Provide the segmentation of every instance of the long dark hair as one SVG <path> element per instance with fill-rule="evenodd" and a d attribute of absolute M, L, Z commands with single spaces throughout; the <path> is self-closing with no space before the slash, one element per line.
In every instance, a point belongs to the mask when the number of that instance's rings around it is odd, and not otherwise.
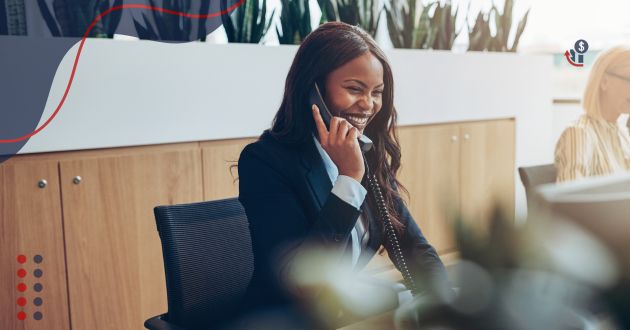
<path fill-rule="evenodd" d="M 400 220 L 400 215 L 394 206 L 394 199 L 400 197 L 399 191 L 394 190 L 394 185 L 401 191 L 408 192 L 396 178 L 400 165 L 401 154 L 396 129 L 397 113 L 393 104 L 394 94 L 393 77 L 390 65 L 385 55 L 370 35 L 358 27 L 340 22 L 329 22 L 320 26 L 305 38 L 299 48 L 286 78 L 284 95 L 280 107 L 273 120 L 271 129 L 266 130 L 263 135 L 270 135 L 278 141 L 287 144 L 298 144 L 312 142 L 311 135 L 315 126 L 308 98 L 310 89 L 316 81 L 322 88 L 328 74 L 350 61 L 369 52 L 379 60 L 383 67 L 383 75 L 384 89 L 382 97 L 382 107 L 364 130 L 364 134 L 374 142 L 374 148 L 365 154 L 371 173 L 375 175 L 381 187 L 390 216 L 396 230 L 402 233 L 404 227 Z M 368 198 L 369 207 L 376 212 L 374 201 Z"/>

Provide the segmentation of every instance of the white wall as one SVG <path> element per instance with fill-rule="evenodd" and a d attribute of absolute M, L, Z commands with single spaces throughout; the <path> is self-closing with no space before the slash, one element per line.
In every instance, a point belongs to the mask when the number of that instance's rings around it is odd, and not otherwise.
<path fill-rule="evenodd" d="M 100 39 L 88 39 L 68 99 L 58 115 L 47 128 L 29 140 L 21 153 L 73 150 L 258 136 L 264 129 L 268 128 L 281 100 L 285 76 L 298 46 L 264 46 L 244 44 L 214 45 L 202 43 L 169 44 L 146 41 L 123 41 Z M 499 118 L 516 118 L 516 163 L 518 167 L 552 162 L 551 57 L 496 53 L 475 53 L 455 54 L 450 52 L 391 49 L 386 52 L 394 70 L 397 107 L 400 125 L 440 123 Z M 40 126 L 56 108 L 65 88 L 77 46 L 65 56 L 56 74 Z M 516 178 L 517 214 L 523 215 L 525 209 L 523 188 Z"/>

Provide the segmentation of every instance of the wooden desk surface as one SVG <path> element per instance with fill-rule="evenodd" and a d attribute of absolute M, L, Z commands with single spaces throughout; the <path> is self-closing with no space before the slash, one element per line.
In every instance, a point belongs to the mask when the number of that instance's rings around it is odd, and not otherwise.
<path fill-rule="evenodd" d="M 393 322 L 394 315 L 394 311 L 390 311 L 364 320 L 341 328 L 338 330 L 367 330 L 394 329 L 394 320 Z"/>

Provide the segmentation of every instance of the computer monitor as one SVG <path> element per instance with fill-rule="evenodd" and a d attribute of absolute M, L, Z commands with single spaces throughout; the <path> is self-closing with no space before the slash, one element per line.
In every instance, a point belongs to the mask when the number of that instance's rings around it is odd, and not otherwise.
<path fill-rule="evenodd" d="M 550 209 L 553 213 L 575 221 L 596 236 L 613 250 L 623 260 L 625 265 L 630 265 L 630 172 L 608 176 L 592 177 L 566 183 L 542 185 L 536 189 L 537 197 L 540 201 L 542 206 Z"/>

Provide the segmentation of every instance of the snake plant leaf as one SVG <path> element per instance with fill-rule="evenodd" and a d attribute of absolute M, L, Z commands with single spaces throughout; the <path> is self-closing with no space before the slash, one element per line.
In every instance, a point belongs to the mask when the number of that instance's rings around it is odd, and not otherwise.
<path fill-rule="evenodd" d="M 53 16 L 48 6 L 44 0 L 37 0 L 40 11 L 53 37 L 60 37 L 61 35 L 60 27 L 57 24 L 57 22 Z"/>
<path fill-rule="evenodd" d="M 393 17 L 393 13 L 391 9 L 388 9 L 388 7 L 385 7 L 386 17 L 388 29 L 388 31 L 393 47 L 398 48 L 402 48 L 402 42 L 401 38 L 397 24 L 398 21 Z"/>
<path fill-rule="evenodd" d="M 524 16 L 519 22 L 518 27 L 517 25 L 517 30 L 513 44 L 510 48 L 510 52 L 515 52 L 517 49 L 522 33 L 523 33 L 527 23 L 528 15 L 530 11 L 530 9 L 528 9 Z"/>
<path fill-rule="evenodd" d="M 228 42 L 235 42 L 236 36 L 236 34 L 235 27 L 229 12 L 227 12 L 221 16 L 224 29 L 228 38 Z M 221 10 L 224 11 L 226 10 L 227 4 L 226 6 L 227 1 L 226 0 L 222 0 L 221 3 Z"/>
<path fill-rule="evenodd" d="M 434 13 L 431 25 L 434 30 L 435 40 L 431 44 L 433 49 L 440 49 L 447 50 L 451 49 L 454 41 L 460 30 L 456 30 L 456 23 L 459 12 L 459 6 L 453 13 L 453 7 L 449 0 L 443 5 L 439 4 Z"/>
<path fill-rule="evenodd" d="M 139 38 L 142 39 L 153 40 L 157 40 L 160 38 L 157 34 L 153 29 L 151 25 L 147 25 L 146 27 L 139 23 L 138 21 L 134 20 L 134 25 Z M 147 22 L 147 18 L 145 14 L 143 12 L 143 16 L 145 23 Z"/>
<path fill-rule="evenodd" d="M 260 22 L 258 20 L 259 15 L 260 17 L 261 10 L 259 6 L 258 0 L 256 0 L 256 6 L 253 6 L 252 10 L 250 25 L 250 37 L 249 35 L 250 40 L 260 39 L 259 38 L 259 32 L 261 28 L 260 26 Z"/>
<path fill-rule="evenodd" d="M 320 24 L 327 22 L 333 21 L 337 21 L 338 20 L 338 16 L 336 13 L 335 9 L 335 5 L 333 4 L 333 0 L 318 0 L 318 4 L 322 13 L 320 20 Z"/>
<path fill-rule="evenodd" d="M 308 0 L 282 0 L 282 9 L 280 18 L 282 30 L 282 35 L 277 28 L 276 30 L 281 44 L 299 44 L 311 31 L 310 11 L 308 4 Z"/>
<path fill-rule="evenodd" d="M 121 20 L 123 10 L 119 9 L 120 10 L 115 10 L 111 12 L 107 15 L 101 19 L 104 23 L 106 25 L 105 32 L 109 38 L 113 38 L 117 28 Z M 123 5 L 123 0 L 115 0 L 111 7 L 109 5 L 109 1 L 102 1 L 98 11 L 100 15 L 101 14 L 112 8 L 119 7 Z"/>
<path fill-rule="evenodd" d="M 502 22 L 503 38 L 500 42 L 507 47 L 508 39 L 512 24 L 513 1 L 514 0 L 505 0 L 503 12 L 502 17 Z"/>
<path fill-rule="evenodd" d="M 207 31 L 206 25 L 207 17 L 203 17 L 199 19 L 198 18 L 197 39 L 198 39 L 202 41 L 206 41 L 206 35 L 207 37 L 209 31 Z M 210 0 L 202 0 L 201 3 L 200 10 L 200 14 L 209 14 L 210 6 Z"/>

